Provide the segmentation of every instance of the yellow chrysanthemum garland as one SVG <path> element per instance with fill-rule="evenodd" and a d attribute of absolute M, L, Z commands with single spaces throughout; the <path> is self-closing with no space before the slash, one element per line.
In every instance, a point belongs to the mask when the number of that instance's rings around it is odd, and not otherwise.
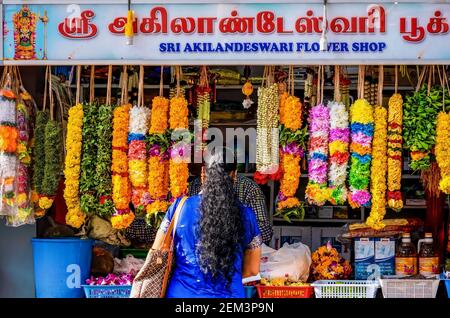
<path fill-rule="evenodd" d="M 402 167 L 402 143 L 403 139 L 402 135 L 403 113 L 402 107 L 403 103 L 402 96 L 396 92 L 389 100 L 388 107 L 388 147 L 387 151 L 388 157 L 387 161 L 388 169 L 388 193 L 387 191 L 388 206 L 392 209 L 398 211 L 403 208 L 403 202 L 400 191 L 401 187 Z"/>
<path fill-rule="evenodd" d="M 128 174 L 127 154 L 128 146 L 127 140 L 128 136 L 129 118 L 129 112 L 132 105 L 126 104 L 115 108 L 113 114 L 113 132 L 112 145 L 113 149 L 112 160 L 112 179 L 113 191 L 112 196 L 116 211 L 111 218 L 111 223 L 114 229 L 125 229 L 133 222 L 135 215 L 129 210 L 129 205 L 131 198 L 131 187 Z"/>
<path fill-rule="evenodd" d="M 69 114 L 67 126 L 66 145 L 66 149 L 65 168 L 64 172 L 65 178 L 64 198 L 69 212 L 66 215 L 66 223 L 75 228 L 81 227 L 85 220 L 85 215 L 80 208 L 79 185 L 81 154 L 82 141 L 83 107 L 81 104 L 77 104 L 69 109 Z"/>
<path fill-rule="evenodd" d="M 189 174 L 187 158 L 186 157 L 190 151 L 190 143 L 177 142 L 171 146 L 170 155 L 169 173 L 170 181 L 170 190 L 173 200 L 183 195 L 187 194 L 188 186 L 188 180 Z M 170 129 L 175 131 L 175 133 L 188 129 L 188 103 L 184 96 L 175 96 L 170 101 L 170 118 L 169 116 Z"/>
<path fill-rule="evenodd" d="M 381 106 L 376 106 L 374 110 L 374 121 L 375 119 L 374 135 L 372 147 L 371 185 L 372 205 L 370 214 L 365 223 L 372 228 L 377 230 L 381 229 L 385 226 L 382 221 L 386 212 L 386 185 L 387 155 L 386 157 L 387 149 L 387 110 Z"/>
<path fill-rule="evenodd" d="M 450 115 L 442 111 L 438 114 L 437 118 L 436 131 L 436 143 L 435 150 L 436 160 L 439 166 L 441 175 L 441 179 L 439 185 L 440 190 L 446 194 L 450 194 L 450 159 L 449 155 L 450 149 Z"/>

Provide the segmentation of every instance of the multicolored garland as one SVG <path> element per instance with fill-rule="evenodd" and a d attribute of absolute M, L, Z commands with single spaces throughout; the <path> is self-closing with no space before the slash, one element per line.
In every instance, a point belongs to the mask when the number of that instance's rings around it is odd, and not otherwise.
<path fill-rule="evenodd" d="M 387 159 L 387 110 L 382 106 L 376 106 L 374 110 L 375 123 L 374 132 L 372 152 L 371 181 L 371 190 L 372 202 L 370 216 L 366 219 L 366 224 L 372 228 L 378 230 L 384 227 L 382 221 L 386 213 L 386 187 Z"/>
<path fill-rule="evenodd" d="M 65 179 L 64 198 L 69 212 L 66 215 L 66 224 L 75 228 L 80 228 L 85 220 L 85 215 L 81 210 L 79 192 L 80 165 L 81 161 L 82 141 L 83 111 L 83 105 L 77 104 L 69 109 L 69 114 L 67 127 L 65 169 L 64 172 Z"/>
<path fill-rule="evenodd" d="M 319 206 L 324 205 L 330 196 L 330 191 L 327 185 L 328 150 L 328 143 L 330 118 L 329 109 L 325 106 L 320 104 L 311 108 L 308 121 L 309 121 L 309 131 L 310 135 L 308 157 L 308 170 L 309 180 L 306 189 L 305 196 L 309 204 L 317 205 Z"/>
<path fill-rule="evenodd" d="M 387 196 L 388 202 L 388 206 L 392 209 L 398 211 L 403 208 L 403 202 L 400 189 L 401 189 L 402 165 L 402 133 L 403 115 L 402 106 L 403 102 L 401 94 L 394 93 L 389 100 L 388 105 L 388 148 L 387 152 L 388 156 L 387 162 L 388 170 L 388 176 L 387 180 L 388 188 Z"/>
<path fill-rule="evenodd" d="M 374 119 L 373 114 L 373 107 L 364 99 L 357 99 L 350 109 L 351 123 L 351 144 L 350 148 L 351 154 L 351 163 L 349 175 L 349 181 L 350 191 L 348 201 L 352 208 L 366 207 L 370 206 L 371 196 L 368 190 L 369 185 L 371 156 L 372 152 L 372 144 Z"/>
<path fill-rule="evenodd" d="M 1 181 L 0 193 L 2 198 L 0 204 L 0 215 L 13 215 L 14 213 L 13 209 L 15 204 L 16 197 L 14 183 L 16 176 L 17 155 L 16 152 L 18 144 L 17 142 L 19 133 L 17 128 L 16 109 L 16 95 L 8 88 L 0 89 L 0 183 Z"/>
<path fill-rule="evenodd" d="M 129 205 L 131 198 L 131 186 L 128 174 L 128 166 L 127 157 L 128 143 L 127 143 L 129 123 L 129 113 L 131 105 L 127 104 L 125 105 L 116 107 L 113 112 L 113 116 L 112 161 L 112 179 L 113 191 L 112 196 L 116 211 L 111 218 L 111 223 L 114 229 L 126 229 L 133 221 L 135 216 L 130 210 Z"/>
<path fill-rule="evenodd" d="M 147 223 L 155 227 L 159 227 L 163 217 L 169 206 L 167 199 L 169 191 L 169 155 L 168 150 L 170 143 L 167 131 L 168 127 L 169 109 L 169 100 L 161 96 L 156 96 L 152 102 L 152 109 L 151 124 L 149 132 L 148 143 L 149 148 L 148 157 L 148 191 L 150 198 L 150 202 L 146 208 L 146 217 Z"/>
<path fill-rule="evenodd" d="M 188 167 L 188 157 L 190 154 L 190 150 L 191 144 L 182 140 L 175 140 L 171 146 L 170 151 L 169 176 L 170 176 L 170 190 L 173 200 L 187 193 L 189 172 Z M 173 97 L 170 101 L 170 118 L 169 116 L 170 129 L 175 131 L 173 133 L 180 133 L 180 138 L 183 139 L 183 133 L 187 131 L 188 127 L 188 101 L 181 95 L 176 97 Z"/>
<path fill-rule="evenodd" d="M 450 115 L 443 111 L 437 115 L 436 136 L 437 134 L 435 150 L 436 160 L 439 166 L 441 174 L 441 177 L 439 185 L 440 190 L 446 194 L 450 194 L 450 160 L 449 156 L 450 148 Z"/>
<path fill-rule="evenodd" d="M 330 202 L 335 205 L 342 205 L 346 202 L 347 198 L 346 180 L 347 176 L 347 170 L 349 155 L 349 137 L 350 133 L 347 108 L 343 103 L 331 101 L 328 105 L 330 112 L 330 125 L 329 146 L 330 164 L 328 174 L 330 193 Z"/>
<path fill-rule="evenodd" d="M 145 206 L 149 203 L 146 195 L 148 182 L 147 161 L 147 154 L 145 138 L 147 133 L 149 130 L 149 123 L 150 109 L 144 106 L 133 106 L 130 111 L 129 131 L 128 140 L 128 164 L 129 176 L 132 187 L 132 194 L 131 201 L 138 212 L 145 211 Z"/>

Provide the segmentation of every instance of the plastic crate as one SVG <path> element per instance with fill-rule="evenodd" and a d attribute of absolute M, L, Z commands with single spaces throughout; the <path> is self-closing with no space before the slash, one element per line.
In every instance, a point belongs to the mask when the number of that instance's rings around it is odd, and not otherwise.
<path fill-rule="evenodd" d="M 314 288 L 310 286 L 269 286 L 260 285 L 256 286 L 258 293 L 259 298 L 311 298 L 314 294 Z"/>
<path fill-rule="evenodd" d="M 435 298 L 436 296 L 440 281 L 440 280 L 437 276 L 436 279 L 406 279 L 390 278 L 380 279 L 384 299 L 385 298 Z"/>
<path fill-rule="evenodd" d="M 450 298 L 450 279 L 445 278 L 445 274 L 443 272 L 441 275 L 441 280 L 443 280 L 445 282 L 448 298 Z"/>
<path fill-rule="evenodd" d="M 86 296 L 86 298 L 129 298 L 131 291 L 131 285 L 82 285 Z"/>
<path fill-rule="evenodd" d="M 320 280 L 313 283 L 312 285 L 314 288 L 316 298 L 375 298 L 379 285 L 378 281 L 367 281 L 335 280 Z"/>

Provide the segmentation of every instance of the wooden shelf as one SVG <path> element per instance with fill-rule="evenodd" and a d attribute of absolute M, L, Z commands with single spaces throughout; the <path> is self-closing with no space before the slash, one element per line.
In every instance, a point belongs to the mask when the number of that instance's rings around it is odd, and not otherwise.
<path fill-rule="evenodd" d="M 298 220 L 292 219 L 291 222 L 295 222 L 312 223 L 354 223 L 363 222 L 363 220 L 359 219 L 330 219 L 310 218 L 312 219 L 308 219 Z M 288 223 L 282 218 L 278 217 L 274 217 L 272 221 L 279 221 Z"/>

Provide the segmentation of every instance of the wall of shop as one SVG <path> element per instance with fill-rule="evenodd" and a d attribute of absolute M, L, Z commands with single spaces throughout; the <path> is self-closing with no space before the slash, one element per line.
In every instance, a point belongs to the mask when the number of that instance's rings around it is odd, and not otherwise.
<path fill-rule="evenodd" d="M 34 281 L 33 262 L 31 242 L 31 238 L 35 236 L 36 230 L 35 225 L 26 225 L 15 228 L 5 226 L 4 222 L 0 222 L 0 298 L 21 298 L 34 297 Z"/>

